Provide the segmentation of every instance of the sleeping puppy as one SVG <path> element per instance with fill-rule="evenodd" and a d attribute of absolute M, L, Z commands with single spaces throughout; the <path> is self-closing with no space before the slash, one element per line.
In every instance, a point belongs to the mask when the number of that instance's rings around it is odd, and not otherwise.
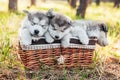
<path fill-rule="evenodd" d="M 70 18 L 59 13 L 53 12 L 53 11 L 51 8 L 47 13 L 48 16 L 50 20 L 50 25 L 48 29 L 48 32 L 45 34 L 46 38 L 46 42 L 51 43 L 55 41 L 56 40 L 61 40 L 62 47 L 63 45 L 64 47 L 68 45 L 70 39 L 69 38 L 69 33 L 71 30 L 71 19 Z"/>
<path fill-rule="evenodd" d="M 77 37 L 78 37 L 80 41 L 84 44 L 88 44 L 89 40 L 89 37 L 88 39 L 87 35 L 85 31 L 81 29 L 77 30 L 77 28 L 75 28 L 72 26 L 72 22 L 70 18 L 64 15 L 57 13 L 53 12 L 53 11 L 51 8 L 47 13 L 47 14 L 50 19 L 50 27 L 48 28 L 48 32 L 46 34 L 47 38 L 46 36 L 46 40 L 49 44 L 50 43 L 54 42 L 54 40 L 61 40 L 61 43 L 63 47 L 68 47 L 70 43 L 70 39 L 72 36 Z M 79 33 L 80 30 L 81 33 Z M 83 40 L 84 39 L 86 40 Z"/>
<path fill-rule="evenodd" d="M 84 20 L 77 20 L 73 21 L 73 23 L 74 26 L 79 26 L 81 28 L 85 30 L 89 38 L 94 38 L 92 37 L 97 38 L 97 43 L 101 46 L 107 46 L 108 44 L 107 34 L 108 30 L 107 25 L 106 27 L 105 23 L 98 21 Z"/>
<path fill-rule="evenodd" d="M 46 32 L 48 28 L 49 19 L 48 18 L 46 15 L 46 13 L 40 11 L 38 12 L 31 12 L 24 10 L 24 11 L 27 15 L 22 22 L 21 26 L 19 30 L 19 33 L 20 41 L 23 43 L 21 44 L 28 45 L 32 44 L 32 40 L 37 40 L 41 38 L 43 35 L 44 37 L 44 35 Z"/>

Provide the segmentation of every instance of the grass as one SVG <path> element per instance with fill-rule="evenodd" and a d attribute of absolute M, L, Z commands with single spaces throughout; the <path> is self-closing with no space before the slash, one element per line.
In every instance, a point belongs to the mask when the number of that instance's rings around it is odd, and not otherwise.
<path fill-rule="evenodd" d="M 76 69 L 77 70 L 72 70 L 68 71 L 64 69 L 60 72 L 58 71 L 50 70 L 44 71 L 44 68 L 39 74 L 39 75 L 38 79 L 47 78 L 55 80 L 59 79 L 66 80 L 75 80 L 73 79 L 80 80 L 92 80 L 105 79 L 107 75 L 104 73 L 105 65 L 106 60 L 111 56 L 113 56 L 118 59 L 119 57 L 120 59 L 120 53 L 117 52 L 117 50 L 120 50 L 120 47 L 116 48 L 115 47 L 115 46 L 120 38 L 120 16 L 119 17 L 120 11 L 120 7 L 119 9 L 113 8 L 113 4 L 111 3 L 101 3 L 101 5 L 100 6 L 96 6 L 95 3 L 92 3 L 92 4 L 88 6 L 86 13 L 86 18 L 84 19 L 96 20 L 100 20 L 104 22 L 108 25 L 109 29 L 108 36 L 109 41 L 109 45 L 106 47 L 102 47 L 98 46 L 97 45 L 96 50 L 94 53 L 94 59 L 93 59 L 95 63 L 94 69 L 84 69 L 80 70 Z M 0 73 L 0 78 L 9 79 L 6 77 L 12 76 L 12 78 L 15 78 L 19 80 L 23 79 L 26 80 L 27 78 L 26 79 L 24 68 L 19 59 L 19 58 L 16 53 L 17 53 L 17 46 L 18 36 L 17 32 L 21 22 L 25 15 L 21 11 L 21 10 L 26 7 L 21 7 L 21 5 L 19 5 L 19 11 L 15 13 L 11 13 L 6 10 L 7 3 L 2 4 L 1 2 L 0 5 L 1 7 L 2 5 L 3 9 L 0 9 L 1 10 L 0 15 L 0 71 L 3 73 Z M 71 8 L 70 7 L 67 3 L 68 2 L 49 2 L 43 3 L 38 2 L 37 5 L 38 6 L 28 7 L 26 8 L 29 10 L 48 10 L 49 8 L 53 8 L 54 10 L 62 13 L 66 15 L 71 17 L 74 21 L 74 19 L 79 19 L 79 18 L 75 16 L 76 10 Z M 40 6 L 38 3 L 42 4 Z M 3 71 L 8 70 L 5 72 Z M 5 9 L 5 11 L 2 10 Z M 34 80 L 34 76 L 33 79 Z M 110 79 L 112 79 L 111 77 Z M 7 76 L 4 76 L 5 75 Z"/>

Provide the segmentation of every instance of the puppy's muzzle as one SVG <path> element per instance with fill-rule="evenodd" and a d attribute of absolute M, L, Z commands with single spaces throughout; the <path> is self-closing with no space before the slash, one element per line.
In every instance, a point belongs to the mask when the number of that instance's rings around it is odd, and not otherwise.
<path fill-rule="evenodd" d="M 39 34 L 39 30 L 34 30 L 34 34 L 37 35 Z"/>
<path fill-rule="evenodd" d="M 56 35 L 55 38 L 56 40 L 59 39 L 59 36 Z"/>

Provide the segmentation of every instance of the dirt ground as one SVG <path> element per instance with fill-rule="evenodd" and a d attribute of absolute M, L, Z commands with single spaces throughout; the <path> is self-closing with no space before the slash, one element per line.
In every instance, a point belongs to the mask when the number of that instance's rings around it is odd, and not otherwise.
<path fill-rule="evenodd" d="M 72 70 L 61 70 L 63 71 L 55 70 L 49 70 L 41 69 L 39 73 L 37 73 L 37 76 L 32 77 L 32 79 L 31 80 L 120 80 L 120 59 L 117 59 L 112 57 L 110 58 L 104 63 L 103 63 L 102 67 L 101 65 L 98 65 L 98 67 L 96 67 L 93 69 L 88 69 L 74 70 L 76 69 Z M 0 69 L 0 80 L 30 80 L 30 75 L 29 74 L 29 79 L 28 76 L 25 75 L 25 71 L 23 71 L 20 67 L 16 66 L 14 68 L 4 69 Z"/>

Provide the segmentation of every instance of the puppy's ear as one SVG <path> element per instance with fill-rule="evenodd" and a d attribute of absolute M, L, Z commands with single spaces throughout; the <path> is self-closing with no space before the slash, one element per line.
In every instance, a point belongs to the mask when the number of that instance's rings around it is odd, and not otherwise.
<path fill-rule="evenodd" d="M 100 29 L 105 32 L 108 32 L 108 27 L 103 23 L 100 24 Z"/>
<path fill-rule="evenodd" d="M 70 21 L 68 23 L 71 27 L 73 22 L 71 21 Z"/>
<path fill-rule="evenodd" d="M 31 20 L 33 19 L 33 17 L 29 11 L 25 10 L 22 11 L 28 15 L 28 19 Z"/>
<path fill-rule="evenodd" d="M 29 11 L 25 10 L 23 10 L 23 12 L 29 15 L 31 13 Z"/>
<path fill-rule="evenodd" d="M 52 19 L 55 15 L 55 14 L 52 8 L 48 10 L 47 14 L 48 18 Z"/>

